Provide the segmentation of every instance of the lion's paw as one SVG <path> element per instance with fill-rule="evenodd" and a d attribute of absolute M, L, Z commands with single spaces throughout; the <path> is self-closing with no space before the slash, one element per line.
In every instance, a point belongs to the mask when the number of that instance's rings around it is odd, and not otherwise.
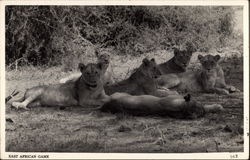
<path fill-rule="evenodd" d="M 26 107 L 27 106 L 22 103 L 18 102 L 13 102 L 11 106 L 15 108 L 16 109 L 21 109 L 28 110 L 28 108 Z"/>
<path fill-rule="evenodd" d="M 224 109 L 222 105 L 218 104 L 212 104 L 210 105 L 204 105 L 205 112 L 207 113 L 211 112 L 212 113 L 220 112 L 224 111 Z"/>
<path fill-rule="evenodd" d="M 59 83 L 63 84 L 67 82 L 67 79 L 65 78 L 63 78 L 59 80 Z"/>

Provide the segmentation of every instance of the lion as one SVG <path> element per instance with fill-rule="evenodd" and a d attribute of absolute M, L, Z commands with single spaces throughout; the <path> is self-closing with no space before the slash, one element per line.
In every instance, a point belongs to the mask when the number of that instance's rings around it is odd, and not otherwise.
<path fill-rule="evenodd" d="M 142 63 L 139 67 L 139 68 L 134 69 L 134 71 L 129 78 L 126 79 L 111 85 L 108 85 L 104 86 L 104 89 L 107 94 L 110 95 L 116 92 L 123 92 L 128 93 L 132 95 L 139 95 L 146 94 L 153 95 L 158 97 L 162 97 L 171 94 L 177 94 L 177 92 L 168 90 L 163 87 L 160 89 L 157 84 L 156 80 L 161 74 L 161 73 L 156 63 L 154 57 L 150 60 L 146 58 L 142 59 Z"/>
<path fill-rule="evenodd" d="M 12 106 L 18 109 L 27 109 L 27 107 L 44 106 L 64 106 L 62 107 L 71 106 L 84 106 L 82 107 L 91 106 L 99 106 L 104 103 L 106 99 L 110 97 L 105 94 L 103 86 L 103 64 L 101 63 L 94 64 L 92 63 L 85 65 L 83 63 L 79 63 L 79 68 L 81 72 L 81 76 L 74 82 L 70 82 L 63 84 L 37 86 L 27 90 L 22 98 L 19 100 L 12 102 Z"/>
<path fill-rule="evenodd" d="M 205 55 L 207 56 L 198 55 L 198 58 L 201 64 L 202 68 L 200 71 L 189 71 L 182 73 L 176 74 L 172 74 L 164 75 L 158 78 L 157 81 L 159 86 L 163 86 L 169 89 L 175 89 L 180 91 L 199 92 L 213 93 L 222 94 L 228 94 L 231 92 L 236 92 L 240 91 L 233 86 L 227 85 L 225 82 L 224 73 L 221 66 L 218 63 L 221 57 L 218 55 L 212 56 L 214 55 Z"/>
<path fill-rule="evenodd" d="M 185 72 L 188 65 L 192 56 L 193 52 L 197 51 L 196 50 L 192 44 L 192 43 L 187 42 L 186 44 L 186 48 L 181 50 L 177 48 L 174 48 L 174 55 L 171 59 L 166 62 L 162 63 L 158 65 L 160 70 L 163 75 L 165 74 L 176 73 L 180 73 Z"/>
<path fill-rule="evenodd" d="M 203 105 L 191 99 L 191 95 L 189 94 L 185 96 L 179 95 L 169 95 L 165 97 L 157 97 L 150 95 L 145 95 L 133 96 L 126 93 L 120 93 L 118 92 L 111 95 L 109 100 L 101 107 L 101 111 L 115 113 L 124 112 L 122 113 L 127 113 L 135 115 L 159 115 L 164 116 L 166 115 L 177 118 L 187 118 L 192 119 L 197 118 L 202 116 L 206 113 L 215 112 L 219 112 L 224 110 L 222 106 L 218 104 L 208 105 Z"/>
<path fill-rule="evenodd" d="M 113 71 L 112 67 L 110 63 L 110 54 L 106 52 L 102 51 L 101 53 L 99 50 L 95 50 L 95 54 L 97 57 L 97 62 L 102 64 L 103 66 L 103 68 L 102 72 L 104 73 L 104 85 L 109 85 L 113 83 L 114 83 L 113 75 Z M 81 75 L 81 72 L 76 72 L 78 73 L 75 73 L 67 77 L 63 78 L 59 80 L 59 83 L 64 83 L 76 81 Z"/>

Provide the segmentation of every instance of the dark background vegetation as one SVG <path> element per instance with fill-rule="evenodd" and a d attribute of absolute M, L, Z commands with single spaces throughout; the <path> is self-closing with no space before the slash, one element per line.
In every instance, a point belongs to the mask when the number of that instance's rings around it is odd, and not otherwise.
<path fill-rule="evenodd" d="M 214 6 L 210 7 L 194 6 L 166 6 L 162 7 L 138 6 L 85 6 L 81 7 L 69 6 L 6 6 L 6 64 L 10 65 L 18 60 L 23 59 L 18 65 L 26 64 L 51 66 L 60 65 L 68 60 L 72 63 L 72 59 L 77 58 L 85 54 L 88 49 L 97 47 L 110 48 L 114 51 L 113 54 L 131 55 L 135 56 L 158 49 L 170 49 L 174 46 L 179 46 L 188 41 L 193 43 L 198 51 L 207 52 L 212 48 L 221 48 L 227 45 L 228 40 L 233 38 L 233 18 L 234 10 L 232 7 Z"/>

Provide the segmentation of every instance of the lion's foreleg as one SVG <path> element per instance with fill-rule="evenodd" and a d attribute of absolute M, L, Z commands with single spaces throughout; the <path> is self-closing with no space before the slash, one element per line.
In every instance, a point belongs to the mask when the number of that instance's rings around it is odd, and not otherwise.
<path fill-rule="evenodd" d="M 103 103 L 107 103 L 111 100 L 111 96 L 107 95 L 106 94 L 104 90 L 101 94 L 101 102 Z"/>
<path fill-rule="evenodd" d="M 224 75 L 222 75 L 220 79 L 216 81 L 216 84 L 221 88 L 223 88 L 229 91 L 230 93 L 235 92 L 240 92 L 240 90 L 235 87 L 231 85 L 227 85 L 224 78 Z"/>
<path fill-rule="evenodd" d="M 216 81 L 216 84 L 218 88 L 221 88 L 226 90 L 230 93 L 235 92 L 240 92 L 240 90 L 235 87 L 231 85 L 227 85 L 224 80 L 220 81 Z"/>
<path fill-rule="evenodd" d="M 159 87 L 172 88 L 180 84 L 181 82 L 180 78 L 176 75 L 174 74 L 167 74 L 169 75 L 164 75 L 160 76 L 157 80 L 157 85 L 158 83 Z"/>
<path fill-rule="evenodd" d="M 105 103 L 108 103 L 111 99 L 111 97 L 105 94 L 104 90 L 103 89 L 102 93 L 101 93 L 94 98 L 86 99 L 84 101 L 80 102 L 80 105 L 84 107 L 85 106 L 101 106 Z"/>
<path fill-rule="evenodd" d="M 33 101 L 27 105 L 29 108 L 32 108 L 36 107 L 41 106 L 41 102 L 39 101 Z"/>
<path fill-rule="evenodd" d="M 216 85 L 217 81 L 214 79 L 209 79 L 211 80 L 204 79 L 203 83 L 202 84 L 204 89 L 206 93 L 212 93 L 223 94 L 227 95 L 229 94 L 228 90 L 227 90 L 223 88 L 221 88 Z"/>

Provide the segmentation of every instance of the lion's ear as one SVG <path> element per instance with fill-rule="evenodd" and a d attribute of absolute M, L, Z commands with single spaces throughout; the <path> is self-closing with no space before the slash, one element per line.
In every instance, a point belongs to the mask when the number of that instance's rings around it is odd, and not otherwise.
<path fill-rule="evenodd" d="M 82 63 L 79 63 L 78 68 L 79 68 L 82 73 L 86 67 L 87 66 Z"/>
<path fill-rule="evenodd" d="M 150 62 L 147 58 L 144 58 L 143 61 L 142 61 L 145 66 L 148 66 Z"/>
<path fill-rule="evenodd" d="M 220 55 L 216 55 L 215 57 L 214 55 L 214 60 L 218 62 L 220 59 L 221 58 Z"/>
<path fill-rule="evenodd" d="M 100 53 L 98 49 L 95 49 L 95 55 L 98 57 Z"/>
<path fill-rule="evenodd" d="M 202 55 L 198 55 L 198 59 L 201 61 L 203 61 L 203 57 L 204 58 Z"/>
<path fill-rule="evenodd" d="M 153 58 L 149 61 L 154 62 L 155 62 L 155 59 Z"/>

